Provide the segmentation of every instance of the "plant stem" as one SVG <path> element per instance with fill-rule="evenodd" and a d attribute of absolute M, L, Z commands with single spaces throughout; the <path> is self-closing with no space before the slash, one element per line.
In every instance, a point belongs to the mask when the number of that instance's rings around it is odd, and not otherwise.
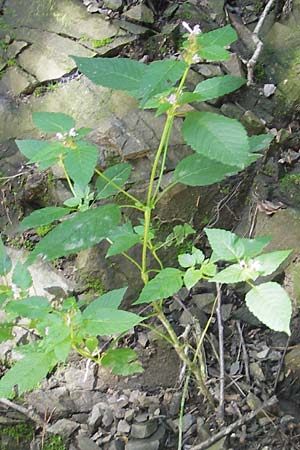
<path fill-rule="evenodd" d="M 76 193 L 75 192 L 71 181 L 64 164 L 62 158 L 60 161 L 60 164 L 63 169 L 68 185 L 74 197 L 76 197 Z"/>
<path fill-rule="evenodd" d="M 108 185 L 110 185 L 117 189 L 120 192 L 126 196 L 134 202 L 134 203 L 138 204 L 142 203 L 139 200 L 130 194 L 118 185 L 112 181 L 112 180 L 97 169 L 95 169 L 95 173 L 106 181 L 107 181 Z M 141 207 L 136 206 L 136 208 L 141 210 L 142 212 L 143 210 L 142 204 Z"/>
<path fill-rule="evenodd" d="M 182 396 L 181 400 L 179 417 L 178 424 L 178 450 L 181 450 L 182 446 L 183 425 L 183 420 L 184 410 L 185 400 L 187 393 L 191 372 L 189 371 L 186 377 L 182 393 Z"/>

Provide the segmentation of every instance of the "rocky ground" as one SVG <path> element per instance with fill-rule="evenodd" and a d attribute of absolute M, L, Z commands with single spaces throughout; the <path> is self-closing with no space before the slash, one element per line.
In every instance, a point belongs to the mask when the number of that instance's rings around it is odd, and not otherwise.
<path fill-rule="evenodd" d="M 178 49 L 182 20 L 201 24 L 204 31 L 229 22 L 236 28 L 240 39 L 232 48 L 232 60 L 220 65 L 197 64 L 189 83 L 194 84 L 203 79 L 222 74 L 246 75 L 246 63 L 255 51 L 251 33 L 267 2 L 247 1 L 212 1 L 48 0 L 5 0 L 0 3 L 0 74 L 0 158 L 2 182 L 1 187 L 0 220 L 2 232 L 14 260 L 21 258 L 26 248 L 30 250 L 41 236 L 35 232 L 19 235 L 16 230 L 20 219 L 38 207 L 62 203 L 68 195 L 62 175 L 57 171 L 40 174 L 26 165 L 14 142 L 16 138 L 39 137 L 31 121 L 31 111 L 60 111 L 75 116 L 79 126 L 93 127 L 90 139 L 99 146 L 99 165 L 104 168 L 117 158 L 131 162 L 135 168 L 132 180 L 134 190 L 142 195 L 151 164 L 151 156 L 159 139 L 164 120 L 147 111 L 138 111 L 135 102 L 124 94 L 95 86 L 77 72 L 70 54 L 82 56 L 121 55 L 149 61 L 173 55 Z M 183 413 L 183 450 L 193 449 L 240 418 L 243 424 L 203 447 L 209 449 L 291 450 L 300 448 L 299 381 L 300 338 L 297 313 L 300 296 L 299 273 L 300 212 L 299 111 L 300 104 L 299 73 L 299 40 L 300 1 L 276 1 L 260 33 L 265 46 L 254 72 L 255 84 L 219 101 L 207 104 L 206 108 L 240 119 L 252 135 L 269 130 L 275 135 L 274 143 L 262 162 L 241 176 L 209 189 L 181 187 L 171 191 L 167 200 L 157 212 L 157 221 L 162 224 L 189 222 L 198 230 L 197 242 L 205 245 L 201 229 L 207 224 L 236 230 L 241 235 L 273 235 L 271 249 L 295 249 L 292 257 L 276 276 L 288 289 L 294 304 L 293 332 L 289 341 L 284 335 L 266 330 L 243 307 L 243 291 L 239 288 L 223 291 L 223 307 L 225 362 L 225 421 L 221 423 L 216 413 L 211 411 L 191 381 Z M 140 355 L 145 371 L 142 375 L 120 380 L 100 368 L 74 357 L 65 367 L 60 367 L 36 390 L 22 399 L 25 409 L 22 413 L 0 402 L 0 450 L 30 449 L 109 450 L 140 450 L 177 449 L 178 420 L 184 376 L 176 355 L 152 334 L 137 326 L 134 334 L 123 337 Z M 134 293 L 138 288 L 136 274 L 117 258 L 113 261 L 117 271 L 112 274 L 103 256 L 103 248 L 98 246 L 71 259 L 58 261 L 55 267 L 40 265 L 35 268 L 36 284 L 55 302 L 66 290 L 79 296 L 93 296 L 102 290 L 128 284 Z M 191 330 L 189 338 L 193 340 L 193 330 L 206 325 L 215 293 L 203 283 L 189 292 L 182 290 L 174 300 L 166 303 L 165 312 L 180 334 Z M 208 385 L 215 398 L 219 396 L 219 373 L 217 325 L 214 319 L 207 335 L 204 354 Z M 181 139 L 179 121 L 175 126 L 167 168 L 170 174 L 177 163 L 177 155 L 189 152 Z M 279 401 L 246 423 L 247 413 L 254 411 L 275 393 Z M 13 434 L 10 429 L 24 423 L 24 411 L 35 423 L 34 431 Z M 2 371 L 13 356 L 11 341 L 0 344 Z M 26 339 L 26 335 L 17 330 L 16 340 Z M 48 440 L 51 435 L 63 437 L 55 441 Z"/>

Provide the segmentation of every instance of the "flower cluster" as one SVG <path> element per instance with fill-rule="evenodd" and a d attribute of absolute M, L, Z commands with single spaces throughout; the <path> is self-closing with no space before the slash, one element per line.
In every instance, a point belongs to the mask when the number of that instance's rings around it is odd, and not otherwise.
<path fill-rule="evenodd" d="M 74 137 L 78 135 L 78 134 L 75 129 L 76 128 L 72 128 L 68 131 L 70 132 L 60 133 L 61 132 L 56 133 L 56 138 L 59 140 L 64 140 L 68 137 Z"/>

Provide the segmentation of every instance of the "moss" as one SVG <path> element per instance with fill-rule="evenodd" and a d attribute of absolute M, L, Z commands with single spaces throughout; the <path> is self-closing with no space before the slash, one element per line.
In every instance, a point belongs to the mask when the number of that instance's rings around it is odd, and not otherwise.
<path fill-rule="evenodd" d="M 256 81 L 259 82 L 263 82 L 266 78 L 267 77 L 265 68 L 263 64 L 259 63 L 258 62 L 255 66 L 254 71 L 254 76 Z"/>
<path fill-rule="evenodd" d="M 104 294 L 106 290 L 101 280 L 99 277 L 90 275 L 88 274 L 81 274 L 79 278 L 80 278 L 80 282 L 84 283 L 85 285 L 86 290 L 91 291 L 92 291 L 97 294 L 100 295 Z"/>
<path fill-rule="evenodd" d="M 113 41 L 113 38 L 110 37 L 98 40 L 94 39 L 91 39 L 85 36 L 82 36 L 79 40 L 79 41 L 84 42 L 88 42 L 95 48 L 100 48 L 105 46 L 109 44 Z"/>
<path fill-rule="evenodd" d="M 280 181 L 280 188 L 285 191 L 288 191 L 295 187 L 295 186 L 298 187 L 300 186 L 300 174 L 286 174 Z"/>
<path fill-rule="evenodd" d="M 31 424 L 27 423 L 21 423 L 11 426 L 0 426 L 0 443 L 1 445 L 0 450 L 7 450 L 15 448 L 15 449 L 28 448 L 30 443 L 34 436 L 34 428 Z"/>
<path fill-rule="evenodd" d="M 35 230 L 38 236 L 42 237 L 49 233 L 55 226 L 52 224 L 46 224 L 48 225 L 43 225 L 36 228 L 36 230 Z"/>
<path fill-rule="evenodd" d="M 47 437 L 43 447 L 43 450 L 66 450 L 66 448 L 64 444 L 61 436 L 56 435 L 52 435 L 48 437 Z"/>
<path fill-rule="evenodd" d="M 17 63 L 15 59 L 8 59 L 7 62 L 7 66 L 9 67 L 16 66 L 17 64 Z"/>

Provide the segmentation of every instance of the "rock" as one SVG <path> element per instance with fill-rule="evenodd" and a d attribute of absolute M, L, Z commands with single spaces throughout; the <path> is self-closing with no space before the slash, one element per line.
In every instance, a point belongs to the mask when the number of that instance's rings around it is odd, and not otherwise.
<path fill-rule="evenodd" d="M 199 64 L 195 67 L 197 67 L 197 71 L 206 78 L 209 78 L 217 76 L 222 76 L 223 74 L 223 72 L 219 65 L 207 64 L 206 64 L 202 63 L 204 64 Z"/>
<path fill-rule="evenodd" d="M 124 450 L 125 446 L 124 442 L 117 439 L 114 439 L 114 440 L 110 445 L 108 449 L 109 450 Z"/>
<path fill-rule="evenodd" d="M 165 429 L 163 425 L 161 425 L 157 430 L 151 437 L 145 439 L 139 440 L 141 439 L 130 439 L 126 445 L 124 450 L 157 450 L 160 448 L 164 448 L 164 443 Z"/>
<path fill-rule="evenodd" d="M 241 119 L 241 121 L 243 124 L 247 129 L 250 134 L 259 134 L 264 132 L 265 128 L 264 124 L 263 123 L 252 111 L 248 110 L 243 115 Z"/>
<path fill-rule="evenodd" d="M 43 417 L 47 414 L 49 414 L 49 411 L 53 412 L 52 419 L 55 419 L 67 417 L 75 411 L 75 406 L 72 400 L 70 399 L 69 392 L 66 387 L 59 387 L 49 390 L 38 390 L 30 392 L 26 397 L 28 404 Z"/>
<path fill-rule="evenodd" d="M 134 422 L 131 426 L 131 428 L 130 437 L 138 439 L 144 439 L 150 437 L 157 430 L 158 426 L 158 425 L 157 421 L 146 421 L 148 422 L 140 423 Z"/>
<path fill-rule="evenodd" d="M 178 416 L 180 409 L 181 402 L 182 398 L 182 393 L 180 392 L 174 392 L 174 394 L 172 396 L 168 406 L 169 414 L 171 417 L 176 416 Z"/>
<path fill-rule="evenodd" d="M 67 368 L 64 372 L 64 377 L 66 381 L 67 388 L 71 391 L 78 389 L 83 389 L 92 390 L 95 383 L 94 366 L 90 364 L 87 368 L 79 369 L 71 366 Z"/>
<path fill-rule="evenodd" d="M 8 59 L 12 59 L 16 57 L 23 49 L 29 45 L 26 41 L 22 41 L 14 40 L 10 45 L 9 43 L 6 53 L 6 55 Z"/>
<path fill-rule="evenodd" d="M 263 371 L 260 365 L 257 362 L 253 362 L 249 364 L 250 373 L 253 378 L 258 381 L 265 381 L 265 376 Z"/>
<path fill-rule="evenodd" d="M 37 83 L 37 80 L 32 76 L 24 71 L 20 67 L 14 66 L 16 67 L 11 67 L 5 70 L 2 77 L 0 81 L 0 94 L 16 96 L 32 91 Z"/>
<path fill-rule="evenodd" d="M 287 353 L 284 359 L 285 367 L 285 373 L 288 374 L 290 370 L 291 371 L 298 375 L 300 374 L 300 345 L 298 344 L 291 350 Z"/>
<path fill-rule="evenodd" d="M 250 392 L 248 393 L 246 400 L 247 404 L 252 411 L 256 410 L 257 409 L 261 406 L 262 403 L 260 399 L 254 394 Z"/>
<path fill-rule="evenodd" d="M 76 390 L 70 392 L 70 398 L 73 402 L 74 404 L 74 408 L 73 412 L 83 413 L 85 412 L 89 413 L 92 409 L 93 405 L 98 403 L 102 401 L 103 397 L 103 395 L 101 392 L 84 390 Z"/>
<path fill-rule="evenodd" d="M 185 433 L 189 430 L 189 429 L 196 421 L 195 416 L 192 415 L 188 413 L 189 414 L 185 414 L 182 418 L 182 432 Z M 178 419 L 175 419 L 173 422 L 177 429 L 178 429 Z"/>
<path fill-rule="evenodd" d="M 230 59 L 222 62 L 222 66 L 228 74 L 241 77 L 244 77 L 245 75 L 240 59 L 236 53 L 231 53 Z"/>
<path fill-rule="evenodd" d="M 73 433 L 78 429 L 80 425 L 77 423 L 73 421 L 64 418 L 59 420 L 55 423 L 49 427 L 47 428 L 47 432 L 55 434 L 62 436 L 66 440 L 70 438 Z"/>
<path fill-rule="evenodd" d="M 211 293 L 202 293 L 204 294 L 199 294 L 193 295 L 192 299 L 192 303 L 196 305 L 200 310 L 204 310 L 208 307 L 210 307 L 215 300 L 215 294 Z"/>
<path fill-rule="evenodd" d="M 103 416 L 104 410 L 106 405 L 102 402 L 101 403 L 94 405 L 90 414 L 88 418 L 87 423 L 93 433 L 94 432 L 100 424 Z"/>
<path fill-rule="evenodd" d="M 106 408 L 102 418 L 102 423 L 104 427 L 109 428 L 113 422 L 114 420 L 114 416 L 112 410 L 110 408 Z"/>
<path fill-rule="evenodd" d="M 31 43 L 30 47 L 26 48 L 18 57 L 18 62 L 25 71 L 36 77 L 39 82 L 58 79 L 76 68 L 76 62 L 68 55 L 74 55 L 78 56 L 91 57 L 96 53 L 78 43 L 67 38 L 51 33 L 45 31 L 27 30 L 19 33 L 20 37 Z M 41 43 L 47 42 L 46 47 Z"/>
<path fill-rule="evenodd" d="M 143 23 L 153 24 L 154 22 L 154 16 L 152 10 L 150 9 L 145 5 L 141 3 L 129 9 L 124 13 L 123 12 L 123 16 L 131 20 L 132 20 Z"/>
<path fill-rule="evenodd" d="M 83 435 L 79 435 L 76 440 L 77 446 L 78 446 L 78 450 L 99 450 L 100 447 L 93 442 L 89 437 Z"/>
<path fill-rule="evenodd" d="M 56 33 L 73 38 L 87 38 L 99 40 L 115 36 L 118 30 L 115 26 L 111 24 L 99 15 L 95 16 L 89 14 L 81 2 L 75 2 L 71 0 L 43 0 L 43 3 L 39 0 L 32 0 L 29 2 L 25 0 L 10 0 L 9 6 L 4 9 L 3 19 L 18 30 L 22 27 Z M 46 47 L 41 41 L 43 51 Z"/>
<path fill-rule="evenodd" d="M 131 427 L 127 422 L 126 420 L 120 420 L 117 427 L 117 432 L 120 434 L 128 434 L 130 431 Z"/>
<path fill-rule="evenodd" d="M 122 7 L 123 1 L 121 0 L 104 0 L 104 5 L 105 7 L 114 11 L 118 10 Z"/>
<path fill-rule="evenodd" d="M 29 270 L 33 281 L 33 286 L 29 290 L 30 295 L 47 296 L 50 300 L 54 297 L 48 292 L 53 288 L 59 288 L 63 294 L 63 291 L 66 296 L 68 292 L 72 291 L 73 287 L 71 283 L 65 279 L 62 275 L 56 272 L 49 264 L 44 262 L 40 260 L 29 266 Z M 12 260 L 13 269 L 17 261 L 23 262 L 24 263 L 27 259 L 29 253 L 23 250 L 12 248 L 7 248 L 7 252 Z"/>
<path fill-rule="evenodd" d="M 267 98 L 271 96 L 275 93 L 276 89 L 276 86 L 273 84 L 265 84 L 263 88 L 263 92 L 265 97 L 267 97 Z"/>

